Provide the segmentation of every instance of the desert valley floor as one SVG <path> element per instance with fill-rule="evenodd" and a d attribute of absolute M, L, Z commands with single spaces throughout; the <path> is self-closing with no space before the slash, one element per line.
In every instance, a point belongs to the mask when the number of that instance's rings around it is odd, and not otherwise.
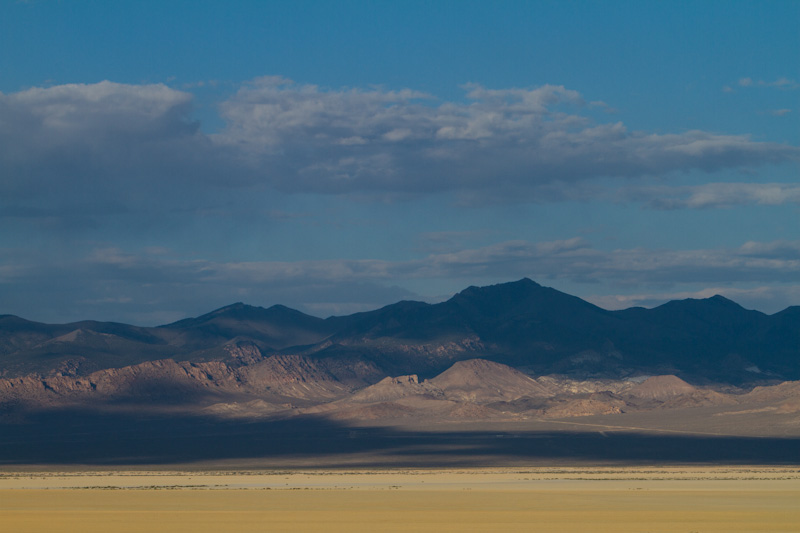
<path fill-rule="evenodd" d="M 206 420 L 151 412 L 139 416 L 82 412 L 83 419 L 54 412 L 6 426 L 0 442 L 7 461 L 0 471 L 0 523 L 16 532 L 185 531 L 415 531 L 672 532 L 797 531 L 800 525 L 800 439 L 793 415 L 784 418 L 772 411 L 742 412 L 741 405 L 543 420 L 432 422 L 360 423 L 315 419 L 291 420 Z"/>
<path fill-rule="evenodd" d="M 673 532 L 796 531 L 800 520 L 800 472 L 796 467 L 730 467 L 634 468 L 628 467 L 540 468 L 259 471 L 117 471 L 103 470 L 60 472 L 17 471 L 0 474 L 0 520 L 8 530 L 23 533 L 45 531 L 152 531 L 420 531 Z"/>

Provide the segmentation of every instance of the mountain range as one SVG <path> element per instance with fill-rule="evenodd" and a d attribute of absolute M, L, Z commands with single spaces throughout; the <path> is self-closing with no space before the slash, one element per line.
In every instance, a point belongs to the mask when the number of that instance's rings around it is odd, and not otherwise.
<path fill-rule="evenodd" d="M 605 310 L 572 296 L 527 280 L 486 287 L 469 287 L 443 303 L 399 302 L 374 311 L 321 319 L 278 305 L 266 309 L 237 303 L 200 316 L 153 328 L 94 321 L 47 325 L 8 315 L 0 316 L 0 464 L 144 464 L 253 459 L 257 465 L 318 464 L 325 458 L 339 464 L 406 464 L 511 464 L 532 459 L 730 461 L 746 464 L 800 462 L 800 337 L 800 306 L 771 315 L 745 309 L 724 297 L 670 302 L 654 309 Z"/>
<path fill-rule="evenodd" d="M 745 308 L 721 296 L 669 302 L 653 309 L 633 308 L 620 311 L 607 311 L 571 295 L 525 280 L 485 287 L 470 287 L 438 305 L 405 300 L 374 311 L 320 319 L 280 305 L 264 308 L 235 303 L 204 315 L 156 327 L 141 327 L 117 323 L 89 321 L 53 325 L 33 322 L 11 315 L 0 315 L 0 377 L 45 376 L 86 376 L 99 370 L 116 369 L 157 360 L 196 363 L 221 362 L 235 366 L 273 355 L 301 356 L 328 366 L 370 368 L 359 372 L 365 380 L 408 374 L 432 377 L 459 361 L 478 358 L 509 365 L 531 375 L 558 374 L 574 377 L 622 378 L 635 375 L 672 374 L 697 382 L 723 382 L 737 385 L 767 381 L 800 379 L 800 306 L 793 306 L 771 316 Z"/>

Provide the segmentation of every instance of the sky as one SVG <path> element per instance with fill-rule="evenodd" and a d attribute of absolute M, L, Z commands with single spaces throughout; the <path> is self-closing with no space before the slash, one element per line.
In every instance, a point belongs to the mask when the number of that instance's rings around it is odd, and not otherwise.
<path fill-rule="evenodd" d="M 724 295 L 747 308 L 773 313 L 800 302 L 800 2 L 794 1 L 335 1 L 135 1 L 1 0 L 0 5 L 0 312 L 51 323 L 93 319 L 155 326 L 240 301 L 259 306 L 282 304 L 322 318 L 374 309 L 404 299 L 440 302 L 462 289 L 529 278 L 609 309 L 659 305 L 669 300 Z"/>

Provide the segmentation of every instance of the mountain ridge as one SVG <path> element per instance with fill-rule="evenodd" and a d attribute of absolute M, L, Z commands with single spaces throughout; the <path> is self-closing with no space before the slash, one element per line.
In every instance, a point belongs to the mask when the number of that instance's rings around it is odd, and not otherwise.
<path fill-rule="evenodd" d="M 231 362 L 230 346 L 255 346 L 262 355 L 301 353 L 318 360 L 334 360 L 342 364 L 359 361 L 379 367 L 387 376 L 418 374 L 424 378 L 434 377 L 459 360 L 480 358 L 512 366 L 530 374 L 559 373 L 567 375 L 619 377 L 639 372 L 676 374 L 688 378 L 737 383 L 800 378 L 800 305 L 771 315 L 749 310 L 722 296 L 668 302 L 653 309 L 635 308 L 610 312 L 581 299 L 526 279 L 483 287 L 470 286 L 439 304 L 403 300 L 372 311 L 321 319 L 278 304 L 267 308 L 237 302 L 202 315 L 151 328 L 111 322 L 83 321 L 66 324 L 42 324 L 11 315 L 0 315 L 0 376 L 71 374 L 82 375 L 104 368 L 120 367 L 166 358 L 197 363 L 213 361 Z"/>

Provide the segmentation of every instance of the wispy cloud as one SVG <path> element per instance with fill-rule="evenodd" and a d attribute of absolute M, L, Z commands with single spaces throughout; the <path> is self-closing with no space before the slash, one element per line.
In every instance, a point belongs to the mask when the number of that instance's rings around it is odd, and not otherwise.
<path fill-rule="evenodd" d="M 345 259 L 288 261 L 217 261 L 171 258 L 161 249 L 156 253 L 129 253 L 116 248 L 97 249 L 80 261 L 64 266 L 97 275 L 99 279 L 116 278 L 141 281 L 237 284 L 243 285 L 332 282 L 383 281 L 425 278 L 463 278 L 531 276 L 578 281 L 624 280 L 638 283 L 659 282 L 756 281 L 786 282 L 800 280 L 800 241 L 748 242 L 737 248 L 682 250 L 658 250 L 643 248 L 604 250 L 596 249 L 581 237 L 564 240 L 535 242 L 523 241 L 507 241 L 484 247 L 445 253 L 435 253 L 419 259 L 396 261 L 372 259 Z M 10 271 L 16 278 L 24 274 L 24 265 Z"/>
<path fill-rule="evenodd" d="M 425 281 L 463 281 L 464 285 L 483 281 L 490 283 L 529 277 L 547 283 L 601 283 L 626 289 L 627 296 L 620 296 L 616 306 L 657 300 L 662 293 L 642 292 L 648 288 L 700 284 L 725 295 L 743 294 L 764 309 L 775 309 L 768 299 L 784 303 L 789 295 L 775 287 L 800 285 L 800 241 L 748 242 L 736 248 L 669 250 L 639 248 L 599 250 L 580 237 L 566 240 L 536 242 L 511 241 L 449 253 L 436 253 L 417 259 L 395 261 L 372 259 L 355 259 L 284 261 L 215 261 L 174 257 L 159 249 L 157 253 L 131 253 L 115 248 L 100 248 L 84 258 L 59 265 L 58 274 L 39 263 L 27 263 L 13 255 L 3 257 L 0 284 L 5 283 L 7 305 L 40 297 L 47 298 L 52 311 L 80 313 L 76 318 L 92 316 L 93 302 L 111 302 L 115 298 L 120 318 L 149 310 L 170 311 L 181 308 L 185 314 L 197 313 L 238 300 L 261 304 L 282 303 L 312 312 L 374 308 L 401 299 L 435 297 L 440 293 L 419 296 L 400 286 Z M 758 294 L 730 288 L 717 290 L 735 283 L 756 284 L 773 287 Z M 612 307 L 608 296 L 592 300 Z"/>
<path fill-rule="evenodd" d="M 778 78 L 772 81 L 758 80 L 754 80 L 749 77 L 743 77 L 738 80 L 738 85 L 742 87 L 758 87 L 775 88 L 787 90 L 792 90 L 800 88 L 800 84 L 794 80 L 784 77 Z"/>
<path fill-rule="evenodd" d="M 779 109 L 771 110 L 767 113 L 774 116 L 781 117 L 786 116 L 790 114 L 792 110 L 787 108 L 782 108 L 784 109 Z"/>
<path fill-rule="evenodd" d="M 654 209 L 695 209 L 728 208 L 739 206 L 755 205 L 772 206 L 791 204 L 800 204 L 800 185 L 785 183 L 750 183 L 733 182 L 729 183 L 711 183 L 695 186 L 674 187 L 660 186 L 623 188 L 620 193 L 621 201 L 642 202 Z"/>

